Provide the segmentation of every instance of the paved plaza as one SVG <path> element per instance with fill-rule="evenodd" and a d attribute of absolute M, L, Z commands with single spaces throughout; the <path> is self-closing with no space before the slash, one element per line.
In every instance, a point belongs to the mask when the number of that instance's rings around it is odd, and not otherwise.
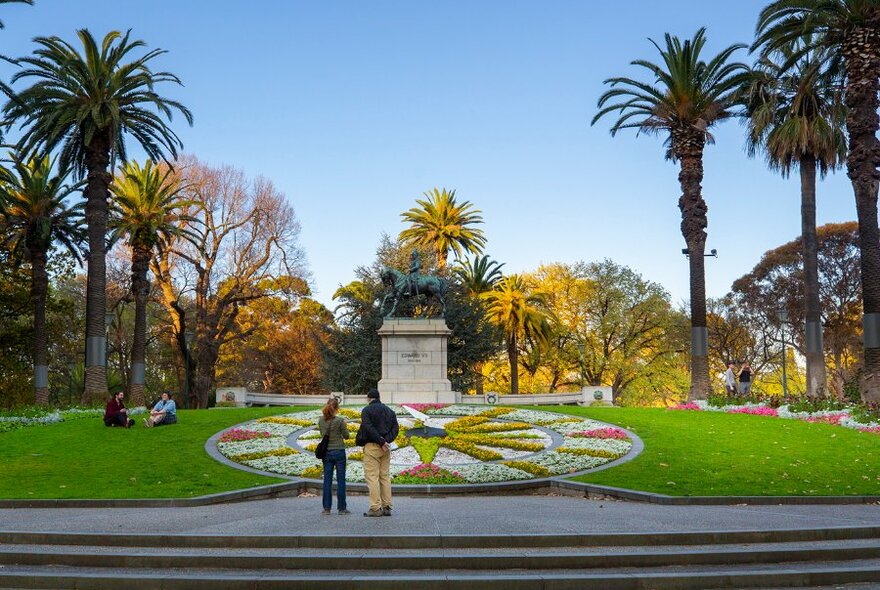
<path fill-rule="evenodd" d="M 96 508 L 0 509 L 0 531 L 106 532 L 279 535 L 302 534 L 398 535 L 403 534 L 443 535 L 480 534 L 540 534 L 746 530 L 871 526 L 880 524 L 880 505 L 720 506 L 664 506 L 642 503 L 540 495 L 504 495 L 499 496 L 443 497 L 417 498 L 400 496 L 394 499 L 394 515 L 389 518 L 369 519 L 361 516 L 368 503 L 366 496 L 351 496 L 348 502 L 353 514 L 349 516 L 321 516 L 320 497 L 305 496 L 196 507 L 170 508 Z"/>

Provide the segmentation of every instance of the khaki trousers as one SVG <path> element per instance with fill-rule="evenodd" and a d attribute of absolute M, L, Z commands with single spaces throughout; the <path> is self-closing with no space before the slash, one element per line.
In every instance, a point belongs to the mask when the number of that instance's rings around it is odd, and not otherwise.
<path fill-rule="evenodd" d="M 371 511 L 379 511 L 383 508 L 392 508 L 390 473 L 390 461 L 391 451 L 385 452 L 380 445 L 373 443 L 367 443 L 364 448 L 363 463 L 365 478 L 368 487 Z"/>

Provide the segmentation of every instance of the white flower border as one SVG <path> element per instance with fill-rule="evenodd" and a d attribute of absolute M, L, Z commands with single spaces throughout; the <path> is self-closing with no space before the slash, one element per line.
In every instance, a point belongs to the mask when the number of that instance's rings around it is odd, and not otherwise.
<path fill-rule="evenodd" d="M 510 482 L 534 479 L 534 474 L 503 464 L 507 461 L 526 462 L 547 469 L 552 477 L 592 469 L 626 455 L 632 448 L 632 441 L 628 440 L 573 437 L 573 433 L 610 427 L 605 423 L 551 412 L 501 407 L 509 411 L 499 414 L 497 406 L 452 405 L 442 408 L 432 408 L 424 412 L 437 417 L 439 422 L 448 422 L 460 417 L 479 415 L 488 411 L 492 422 L 524 422 L 540 426 L 513 432 L 505 431 L 502 438 L 516 441 L 516 434 L 540 435 L 540 438 L 519 439 L 545 444 L 545 451 L 525 451 L 482 445 L 477 447 L 494 450 L 502 456 L 502 460 L 484 461 L 442 446 L 432 461 L 437 466 L 457 474 L 470 484 Z M 218 451 L 228 458 L 239 454 L 269 452 L 284 448 L 294 448 L 287 441 L 296 432 L 295 445 L 300 446 L 315 442 L 314 431 L 320 411 L 311 410 L 275 416 L 310 420 L 315 425 L 307 427 L 269 422 L 254 421 L 232 428 L 269 433 L 271 437 L 217 444 Z M 291 476 L 301 476 L 304 471 L 322 465 L 312 452 L 303 451 L 293 454 L 273 455 L 242 462 L 246 466 L 263 471 Z M 392 477 L 421 463 L 413 447 L 403 447 L 392 452 L 391 469 Z M 348 458 L 345 481 L 355 483 L 364 482 L 363 465 L 361 461 Z M 559 451 L 561 447 L 576 449 L 590 449 L 613 455 L 605 457 Z M 549 448 L 553 441 L 547 430 L 555 431 L 564 441 L 555 448 Z M 409 417 L 401 406 L 390 406 L 398 415 Z M 360 448 L 348 447 L 347 456 L 359 452 Z M 400 423 L 412 426 L 412 420 L 403 419 Z"/>

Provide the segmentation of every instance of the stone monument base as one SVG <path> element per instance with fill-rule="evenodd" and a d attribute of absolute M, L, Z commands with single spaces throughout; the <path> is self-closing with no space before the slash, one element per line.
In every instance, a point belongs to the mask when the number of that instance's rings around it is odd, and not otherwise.
<path fill-rule="evenodd" d="M 382 340 L 382 378 L 377 384 L 383 401 L 390 403 L 456 403 L 459 393 L 452 391 L 451 383 L 447 377 L 447 338 L 451 332 L 443 318 L 387 318 L 378 332 Z"/>

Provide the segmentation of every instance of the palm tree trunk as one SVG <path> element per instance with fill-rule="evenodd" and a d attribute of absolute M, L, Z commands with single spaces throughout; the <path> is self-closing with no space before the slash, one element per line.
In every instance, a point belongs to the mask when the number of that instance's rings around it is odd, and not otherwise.
<path fill-rule="evenodd" d="M 96 133 L 87 147 L 85 156 L 87 173 L 85 218 L 88 226 L 88 240 L 89 244 L 87 298 L 85 386 L 83 396 L 83 403 L 92 404 L 107 397 L 106 347 L 106 328 L 105 324 L 106 302 L 106 242 L 110 177 L 109 171 L 110 137 L 107 131 Z"/>
<path fill-rule="evenodd" d="M 508 339 L 508 353 L 510 372 L 511 394 L 515 395 L 519 393 L 518 368 L 518 363 L 517 336 L 515 330 Z"/>
<path fill-rule="evenodd" d="M 135 302 L 135 323 L 131 353 L 131 366 L 129 390 L 129 395 L 133 404 L 139 406 L 145 404 L 145 368 L 146 346 L 146 309 L 150 286 L 147 276 L 151 252 L 142 245 L 135 245 L 133 249 L 132 262 L 132 292 Z"/>
<path fill-rule="evenodd" d="M 805 309 L 805 328 L 807 393 L 808 397 L 823 397 L 827 390 L 819 292 L 818 263 L 818 246 L 816 224 L 816 160 L 811 156 L 803 156 L 800 160 L 799 165 L 801 184 L 801 202 L 802 248 L 804 263 Z"/>
<path fill-rule="evenodd" d="M 679 202 L 682 217 L 681 230 L 688 249 L 690 281 L 691 341 L 691 385 L 688 400 L 706 400 L 710 392 L 708 354 L 708 335 L 706 315 L 705 286 L 705 250 L 707 219 L 707 206 L 701 195 L 701 183 L 703 176 L 702 151 L 704 139 L 700 136 L 687 138 L 679 143 L 679 158 L 681 165 L 679 177 L 682 193 Z"/>
<path fill-rule="evenodd" d="M 849 151 L 847 159 L 847 172 L 853 186 L 858 217 L 863 305 L 864 361 L 861 388 L 862 399 L 867 402 L 880 402 L 880 235 L 877 206 L 880 181 L 880 143 L 877 136 L 880 119 L 878 115 L 878 92 L 880 88 L 880 13 L 872 21 L 854 29 L 844 42 L 843 51 L 846 65 L 847 81 L 845 100 L 847 108 L 847 128 L 849 135 Z"/>
<path fill-rule="evenodd" d="M 48 287 L 48 278 L 46 270 L 47 259 L 45 251 L 35 248 L 30 250 L 32 282 L 31 287 L 31 299 L 34 311 L 34 345 L 33 354 L 34 372 L 35 404 L 42 406 L 47 406 L 49 401 L 48 380 L 48 364 L 46 324 L 46 303 Z"/>

